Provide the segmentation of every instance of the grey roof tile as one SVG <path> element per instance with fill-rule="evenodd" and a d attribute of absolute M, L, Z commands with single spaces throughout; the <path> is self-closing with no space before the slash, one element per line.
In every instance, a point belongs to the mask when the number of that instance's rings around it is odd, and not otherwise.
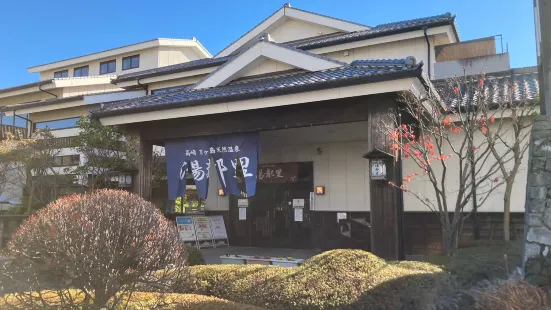
<path fill-rule="evenodd" d="M 288 44 L 300 49 L 310 49 L 328 46 L 372 38 L 421 29 L 424 27 L 433 27 L 443 25 L 454 25 L 455 16 L 450 13 L 444 13 L 446 14 L 403 21 L 384 24 L 379 25 L 368 30 L 359 31 L 342 34 L 338 34 L 331 36 L 325 36 L 320 38 L 316 38 L 293 42 Z"/>
<path fill-rule="evenodd" d="M 386 61 L 359 62 L 333 69 L 314 72 L 289 73 L 255 80 L 236 81 L 224 86 L 195 90 L 189 90 L 177 91 L 159 95 L 151 95 L 138 98 L 115 102 L 106 105 L 98 111 L 94 112 L 95 117 L 103 117 L 147 111 L 151 111 L 202 104 L 258 98 L 335 87 L 385 80 L 408 76 L 421 76 L 423 62 L 414 65 L 406 65 L 406 61 Z"/>
<path fill-rule="evenodd" d="M 453 94 L 449 83 L 443 80 L 435 81 L 435 86 L 443 96 L 446 105 L 453 108 L 458 106 L 465 107 L 472 105 L 475 102 L 480 102 L 479 97 L 484 91 L 484 101 L 488 104 L 495 106 L 501 103 L 510 101 L 517 102 L 536 100 L 539 93 L 539 84 L 537 68 L 533 67 L 528 69 L 514 69 L 506 71 L 486 74 L 484 81 L 484 86 L 482 90 L 478 86 L 478 78 L 474 76 L 467 77 L 466 84 L 460 88 L 462 101 L 460 104 Z"/>
<path fill-rule="evenodd" d="M 160 67 L 147 70 L 139 71 L 131 73 L 119 75 L 113 82 L 115 83 L 122 82 L 139 78 L 152 77 L 171 73 L 175 73 L 182 72 L 204 68 L 216 66 L 220 65 L 233 58 L 235 56 L 226 56 L 228 57 L 212 58 L 208 58 L 200 59 L 178 64 Z"/>

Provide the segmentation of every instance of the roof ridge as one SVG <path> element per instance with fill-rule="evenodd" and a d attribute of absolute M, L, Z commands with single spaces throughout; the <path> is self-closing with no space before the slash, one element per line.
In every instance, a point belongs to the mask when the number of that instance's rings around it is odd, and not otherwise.
<path fill-rule="evenodd" d="M 387 27 L 391 25 L 407 23 L 417 22 L 430 19 L 443 18 L 443 17 L 448 18 L 456 17 L 449 12 L 445 13 L 431 16 L 416 18 L 393 22 L 388 23 L 380 24 L 372 28 L 375 29 L 380 28 Z"/>

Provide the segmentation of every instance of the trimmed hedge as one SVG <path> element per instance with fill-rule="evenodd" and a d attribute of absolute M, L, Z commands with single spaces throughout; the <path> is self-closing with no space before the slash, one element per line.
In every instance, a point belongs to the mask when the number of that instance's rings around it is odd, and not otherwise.
<path fill-rule="evenodd" d="M 180 292 L 214 296 L 225 299 L 272 309 L 329 309 L 333 308 L 346 309 L 429 309 L 433 306 L 440 294 L 447 294 L 455 288 L 450 275 L 438 267 L 426 263 L 408 262 L 410 263 L 394 262 L 388 263 L 371 253 L 359 250 L 332 250 L 313 257 L 300 267 L 294 268 L 286 268 L 271 266 L 249 265 L 208 265 L 191 267 L 191 276 L 173 288 Z"/>
<path fill-rule="evenodd" d="M 476 243 L 471 246 L 459 249 L 454 257 L 450 257 L 442 255 L 435 255 L 427 257 L 426 261 L 433 264 L 442 266 L 446 270 L 456 277 L 458 282 L 462 288 L 469 288 L 478 282 L 485 280 L 491 281 L 495 279 L 507 279 L 516 266 L 521 264 L 523 249 L 522 241 L 500 242 L 491 243 L 483 241 Z M 504 258 L 507 257 L 507 262 Z"/>
<path fill-rule="evenodd" d="M 201 251 L 195 247 L 185 245 L 185 249 L 186 247 L 187 258 L 187 262 L 189 266 L 203 265 L 205 264 L 205 260 L 203 255 Z"/>
<path fill-rule="evenodd" d="M 169 294 L 159 295 L 159 293 L 153 293 L 139 292 L 133 294 L 126 309 L 133 310 L 157 309 L 192 310 L 209 310 L 213 309 L 220 310 L 263 310 L 261 308 L 254 306 L 237 303 L 213 297 L 190 294 Z M 14 295 L 9 295 L 0 300 L 0 308 L 5 309 L 55 309 L 59 308 L 59 298 L 55 292 L 51 291 L 44 291 L 40 293 L 48 300 L 47 304 L 37 303 L 34 305 L 24 305 L 20 303 Z M 78 290 L 72 290 L 68 292 L 75 300 L 74 306 L 78 308 L 84 306 L 84 294 L 80 294 Z M 122 305 L 116 309 L 125 309 Z"/>

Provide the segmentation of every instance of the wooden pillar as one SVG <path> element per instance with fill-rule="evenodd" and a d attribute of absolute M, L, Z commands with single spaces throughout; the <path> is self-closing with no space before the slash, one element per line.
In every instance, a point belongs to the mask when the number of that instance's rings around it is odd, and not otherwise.
<path fill-rule="evenodd" d="M 379 131 L 382 121 L 388 113 L 390 106 L 370 106 L 369 113 L 369 120 L 370 128 L 368 147 L 369 151 L 364 157 L 370 160 L 370 171 L 371 169 L 371 161 L 375 159 L 383 160 L 385 162 L 387 175 L 385 180 L 370 180 L 370 211 L 371 233 L 371 253 L 388 260 L 394 260 L 403 259 L 402 228 L 402 223 L 403 205 L 401 197 L 401 191 L 388 183 L 392 181 L 396 184 L 401 184 L 401 165 L 391 154 L 389 147 L 390 144 L 387 136 Z"/>
<path fill-rule="evenodd" d="M 152 168 L 153 146 L 152 142 L 141 138 L 140 137 L 138 149 L 140 157 L 138 158 L 137 167 L 138 171 L 134 177 L 134 192 L 139 195 L 143 198 L 147 200 L 151 200 L 152 188 Z"/>

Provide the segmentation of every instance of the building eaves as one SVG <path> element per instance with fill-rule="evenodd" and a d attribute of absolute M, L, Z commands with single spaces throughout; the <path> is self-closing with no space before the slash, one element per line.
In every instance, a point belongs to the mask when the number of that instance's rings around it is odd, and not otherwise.
<path fill-rule="evenodd" d="M 205 68 L 212 67 L 220 65 L 233 58 L 233 56 L 226 56 L 228 57 L 212 58 L 208 58 L 200 59 L 178 64 L 172 65 L 146 70 L 125 74 L 120 75 L 111 82 L 115 84 L 121 82 L 122 82 L 144 78 L 159 76 L 167 74 L 177 73 Z"/>
<path fill-rule="evenodd" d="M 288 94 L 369 83 L 408 77 L 422 77 L 422 62 L 412 65 L 408 65 L 408 58 L 401 61 L 385 61 L 359 62 L 334 69 L 312 72 L 304 72 L 274 76 L 248 82 L 244 81 L 234 82 L 224 86 L 195 90 L 178 91 L 160 95 L 151 95 L 112 103 L 93 113 L 94 117 L 98 118 L 143 112 L 155 111 L 173 108 L 194 106 L 215 103 L 230 102 L 238 100 L 257 99 Z"/>
<path fill-rule="evenodd" d="M 457 39 L 459 42 L 459 36 L 455 24 L 455 16 L 450 13 L 445 13 L 445 14 L 434 16 L 409 20 L 384 24 L 382 24 L 368 30 L 359 31 L 316 38 L 293 42 L 290 42 L 289 45 L 305 50 L 352 42 L 369 39 L 396 34 L 418 30 L 421 30 L 426 27 L 435 27 L 447 25 L 452 25 Z"/>
<path fill-rule="evenodd" d="M 49 79 L 51 80 L 45 80 L 31 83 L 25 84 L 20 85 L 12 87 L 0 89 L 0 93 L 4 93 L 30 88 L 44 85 L 53 83 L 53 79 Z"/>
<path fill-rule="evenodd" d="M 126 45 L 113 48 L 100 51 L 73 57 L 68 58 L 38 65 L 33 66 L 28 68 L 29 69 L 53 64 L 65 61 L 76 59 L 83 57 L 102 53 L 128 47 L 142 44 L 159 40 L 166 40 L 187 41 L 193 41 L 197 42 L 196 38 L 188 39 L 166 38 L 154 38 L 156 39 L 152 39 Z"/>
<path fill-rule="evenodd" d="M 40 101 L 25 103 L 18 104 L 1 107 L 0 108 L 0 112 L 15 111 L 22 109 L 32 108 L 62 103 L 75 101 L 79 100 L 83 100 L 84 96 L 85 95 L 80 95 L 78 96 L 74 96 L 55 99 L 51 99 Z"/>

